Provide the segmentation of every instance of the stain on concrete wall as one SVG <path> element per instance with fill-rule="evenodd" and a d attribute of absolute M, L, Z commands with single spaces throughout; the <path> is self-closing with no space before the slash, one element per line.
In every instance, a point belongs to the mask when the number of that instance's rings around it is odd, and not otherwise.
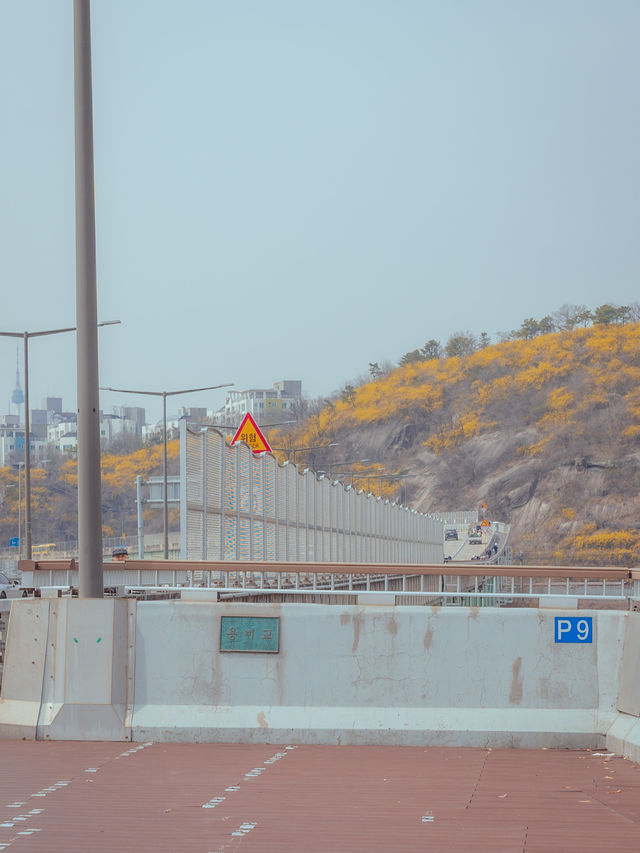
<path fill-rule="evenodd" d="M 512 679 L 509 700 L 511 704 L 519 705 L 522 701 L 523 692 L 522 673 L 521 675 L 522 658 L 518 657 L 514 662 L 512 666 Z"/>

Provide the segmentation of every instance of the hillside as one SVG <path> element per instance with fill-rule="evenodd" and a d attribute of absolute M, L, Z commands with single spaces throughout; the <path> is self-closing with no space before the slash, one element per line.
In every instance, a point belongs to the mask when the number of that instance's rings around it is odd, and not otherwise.
<path fill-rule="evenodd" d="M 38 460 L 34 461 L 31 473 L 32 515 L 32 540 L 34 544 L 49 542 L 61 543 L 77 541 L 77 460 L 52 455 L 45 466 L 38 466 Z M 131 453 L 123 454 L 103 453 L 101 460 L 103 533 L 105 537 L 129 536 L 137 534 L 136 478 L 139 474 L 144 479 L 162 474 L 162 445 L 148 445 Z M 0 468 L 0 544 L 6 548 L 10 539 L 18 535 L 19 519 L 24 525 L 24 472 L 18 477 L 18 469 L 11 467 Z M 143 513 L 145 531 L 150 533 L 162 530 L 162 511 L 145 507 Z M 179 441 L 170 441 L 168 445 L 169 473 L 178 473 Z M 177 510 L 170 509 L 170 527 L 178 524 Z M 18 511 L 19 497 L 22 503 L 21 520 Z"/>
<path fill-rule="evenodd" d="M 286 447 L 310 447 L 338 442 L 338 448 L 317 447 L 313 461 L 315 469 L 332 466 L 332 459 L 371 461 L 332 469 L 362 472 L 350 475 L 361 488 L 372 471 L 391 479 L 374 481 L 389 496 L 397 496 L 421 511 L 475 507 L 485 500 L 493 517 L 512 523 L 514 552 L 522 550 L 528 563 L 640 565 L 640 522 L 638 494 L 640 483 L 640 324 L 603 324 L 487 346 L 465 357 L 438 358 L 407 363 L 343 394 L 273 443 Z"/>

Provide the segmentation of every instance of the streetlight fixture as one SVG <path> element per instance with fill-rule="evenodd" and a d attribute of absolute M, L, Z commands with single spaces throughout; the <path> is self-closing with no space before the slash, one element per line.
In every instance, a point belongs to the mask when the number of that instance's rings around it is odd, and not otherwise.
<path fill-rule="evenodd" d="M 391 474 L 387 475 L 379 475 L 367 474 L 362 477 L 366 476 L 367 482 L 367 492 L 370 492 L 370 480 L 379 480 L 379 492 L 378 496 L 382 498 L 382 483 L 393 483 L 397 481 L 401 481 L 411 476 L 416 476 L 411 474 L 399 474 L 395 475 Z"/>
<path fill-rule="evenodd" d="M 267 428 L 282 425 L 287 425 L 297 423 L 297 421 L 291 420 L 286 421 L 269 423 L 260 423 L 257 425 L 261 428 Z M 211 423 L 213 424 L 206 424 L 216 429 L 225 429 L 233 431 L 238 431 L 238 425 L 229 425 L 225 424 Z M 279 450 L 281 448 L 274 448 Z"/>
<path fill-rule="evenodd" d="M 317 473 L 327 473 L 330 478 L 336 468 L 351 465 L 369 463 L 373 460 L 366 458 L 351 460 L 340 460 L 333 462 L 334 461 L 328 463 L 328 472 L 320 471 Z M 348 471 L 344 472 L 338 472 L 342 474 L 350 474 L 352 475 L 357 472 Z"/>
<path fill-rule="evenodd" d="M 295 454 L 298 453 L 317 449 L 334 447 L 339 445 L 339 442 L 333 442 L 333 443 L 304 447 L 276 448 L 273 449 L 287 454 L 287 461 L 292 453 L 293 457 L 291 461 L 295 463 Z"/>
<path fill-rule="evenodd" d="M 367 480 L 367 492 L 370 492 L 371 480 L 378 480 L 380 484 L 378 493 L 380 498 L 382 495 L 382 491 L 381 487 L 382 483 L 393 483 L 417 475 L 409 473 L 389 474 L 374 474 L 369 471 L 345 470 L 335 472 L 335 476 L 340 477 L 350 476 L 352 487 L 354 484 L 354 480 Z M 320 474 L 327 473 L 331 478 L 333 471 L 333 466 L 341 464 L 355 464 L 359 462 L 367 462 L 371 460 L 354 460 L 350 463 L 336 463 L 330 466 L 328 472 L 319 471 Z M 385 467 L 378 463 L 379 467 Z"/>
<path fill-rule="evenodd" d="M 167 424 L 166 403 L 167 397 L 182 394 L 193 393 L 210 390 L 215 390 L 220 388 L 232 386 L 235 383 L 226 383 L 217 385 L 199 388 L 185 389 L 170 391 L 157 391 L 122 389 L 110 387 L 101 387 L 100 390 L 113 392 L 162 397 L 163 402 L 163 515 L 164 549 L 164 559 L 168 560 L 168 498 L 167 465 Z"/>
<path fill-rule="evenodd" d="M 24 345 L 24 381 L 25 385 L 24 396 L 24 407 L 25 457 L 24 463 L 25 473 L 25 556 L 29 561 L 32 556 L 31 498 L 30 471 L 30 423 L 29 400 L 29 376 L 28 343 L 30 338 L 76 331 L 77 326 L 72 327 L 32 332 L 10 332 L 0 331 L 0 336 L 18 338 L 22 338 Z M 100 322 L 96 325 L 100 326 L 119 324 L 120 320 Z"/>

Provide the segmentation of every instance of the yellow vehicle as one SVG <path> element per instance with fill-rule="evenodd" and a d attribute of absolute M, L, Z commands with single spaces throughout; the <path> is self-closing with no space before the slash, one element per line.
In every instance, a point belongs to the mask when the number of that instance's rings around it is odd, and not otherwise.
<path fill-rule="evenodd" d="M 48 556 L 56 551 L 56 543 L 44 543 L 46 544 L 32 545 L 32 555 L 33 559 L 42 558 Z"/>

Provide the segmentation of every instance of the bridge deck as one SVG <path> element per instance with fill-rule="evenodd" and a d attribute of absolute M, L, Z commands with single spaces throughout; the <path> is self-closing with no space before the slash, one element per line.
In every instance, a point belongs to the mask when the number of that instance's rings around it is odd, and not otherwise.
<path fill-rule="evenodd" d="M 216 853 L 266 853 L 348 851 L 490 851 L 494 853 L 637 851 L 640 834 L 640 764 L 594 751 L 516 750 L 288 745 L 53 742 L 3 742 L 0 781 L 0 849 L 17 853 L 132 850 Z"/>

